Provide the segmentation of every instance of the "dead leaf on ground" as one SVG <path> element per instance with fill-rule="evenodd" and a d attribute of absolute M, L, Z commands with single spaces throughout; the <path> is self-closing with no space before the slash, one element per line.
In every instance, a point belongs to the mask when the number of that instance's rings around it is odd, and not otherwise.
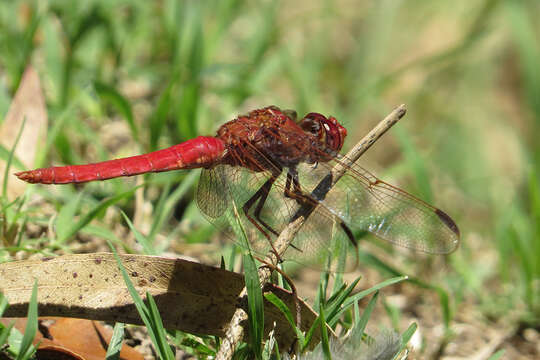
<path fill-rule="evenodd" d="M 103 326 L 98 322 L 84 319 L 62 318 L 39 318 L 40 328 L 34 339 L 33 344 L 38 346 L 36 355 L 38 359 L 100 360 L 105 358 L 108 346 L 112 337 L 112 330 Z M 126 344 L 121 348 L 120 359 L 143 360 L 144 356 Z M 23 333 L 26 327 L 26 318 L 16 318 L 14 327 Z M 3 324 L 7 325 L 15 319 L 4 319 L 0 320 Z"/>
<path fill-rule="evenodd" d="M 0 290 L 7 298 L 10 304 L 3 316 L 20 317 L 26 314 L 34 280 L 38 278 L 38 312 L 40 316 L 52 316 L 75 317 L 97 320 L 142 324 L 138 313 L 128 292 L 113 255 L 108 253 L 69 255 L 41 260 L 21 261 L 0 264 Z M 224 336 L 225 329 L 238 305 L 237 298 L 244 286 L 243 275 L 185 260 L 141 255 L 121 255 L 122 262 L 138 292 L 143 298 L 147 290 L 155 299 L 166 328 L 176 329 L 191 333 Z M 281 312 L 271 304 L 265 301 L 265 331 L 274 330 L 280 349 L 288 349 L 295 340 L 295 333 Z M 270 285 L 264 289 L 274 293 L 288 306 L 294 316 L 295 312 L 294 297 L 290 292 L 276 286 Z M 306 332 L 316 319 L 316 313 L 301 300 L 301 329 Z M 316 331 L 313 344 L 318 343 L 320 334 Z"/>
<path fill-rule="evenodd" d="M 16 92 L 7 114 L 3 122 L 0 126 L 0 143 L 5 149 L 10 150 L 13 148 L 17 136 L 25 120 L 24 128 L 15 151 L 15 157 L 27 168 L 33 167 L 36 155 L 46 136 L 47 126 L 47 111 L 43 94 L 40 83 L 39 76 L 32 66 L 28 66 L 23 75 L 19 87 Z M 8 186 L 8 197 L 13 198 L 20 195 L 24 192 L 26 185 L 24 182 L 18 181 L 10 172 Z M 4 174 L 6 162 L 0 158 L 0 171 L 1 177 L 4 182 Z M 14 165 L 12 162 L 12 170 Z"/>

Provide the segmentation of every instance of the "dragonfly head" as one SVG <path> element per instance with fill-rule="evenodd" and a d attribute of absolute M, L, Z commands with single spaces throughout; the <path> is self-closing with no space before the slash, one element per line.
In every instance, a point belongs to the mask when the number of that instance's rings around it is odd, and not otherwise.
<path fill-rule="evenodd" d="M 335 154 L 339 152 L 343 146 L 347 131 L 335 118 L 331 116 L 327 118 L 323 115 L 318 113 L 308 113 L 299 123 L 300 127 L 305 131 L 313 135 L 318 139 L 320 144 L 327 153 L 331 154 Z"/>

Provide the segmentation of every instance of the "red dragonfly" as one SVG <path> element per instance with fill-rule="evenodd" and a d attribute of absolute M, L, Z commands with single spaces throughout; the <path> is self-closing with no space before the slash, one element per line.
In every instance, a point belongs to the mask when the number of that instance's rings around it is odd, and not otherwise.
<path fill-rule="evenodd" d="M 203 168 L 197 192 L 197 203 L 202 213 L 219 228 L 238 233 L 241 223 L 255 252 L 264 255 L 272 248 L 272 241 L 306 203 L 312 207 L 310 215 L 282 259 L 322 262 L 340 253 L 339 249 L 356 248 L 354 234 L 366 231 L 395 244 L 428 253 L 445 254 L 455 250 L 459 242 L 459 228 L 447 214 L 400 189 L 379 180 L 369 172 L 356 164 L 347 167 L 347 172 L 323 198 L 315 197 L 313 190 L 328 173 L 332 165 L 341 160 L 339 154 L 348 131 L 333 117 L 326 117 L 318 113 L 310 113 L 296 122 L 296 112 L 270 106 L 252 111 L 222 125 L 215 137 L 201 136 L 165 149 L 142 155 L 84 165 L 53 167 L 20 172 L 15 175 L 30 183 L 57 184 L 77 183 L 156 172 L 184 169 Z"/>

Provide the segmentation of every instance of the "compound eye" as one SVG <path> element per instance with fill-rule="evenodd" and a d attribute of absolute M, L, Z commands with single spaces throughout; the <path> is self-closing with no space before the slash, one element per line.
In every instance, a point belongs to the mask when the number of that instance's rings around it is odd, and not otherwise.
<path fill-rule="evenodd" d="M 314 135 L 319 136 L 321 132 L 321 128 L 326 120 L 324 116 L 318 113 L 308 113 L 302 120 L 300 124 L 303 130 L 308 132 Z"/>
<path fill-rule="evenodd" d="M 300 125 L 302 129 L 306 132 L 316 136 L 318 137 L 321 130 L 321 126 L 320 122 L 317 121 L 310 118 L 305 118 L 301 121 Z"/>
<path fill-rule="evenodd" d="M 320 132 L 321 128 L 321 124 L 317 121 L 310 119 L 310 120 L 305 122 L 304 130 L 305 130 L 313 134 L 317 134 Z"/>

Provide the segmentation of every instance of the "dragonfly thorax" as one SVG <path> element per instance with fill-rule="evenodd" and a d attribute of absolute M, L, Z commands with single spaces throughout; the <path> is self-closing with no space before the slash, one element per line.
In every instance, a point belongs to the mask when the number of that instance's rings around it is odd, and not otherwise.
<path fill-rule="evenodd" d="M 315 116 L 313 112 L 297 123 L 288 114 L 274 106 L 252 111 L 248 114 L 228 122 L 219 129 L 217 135 L 226 145 L 227 153 L 222 163 L 234 166 L 241 166 L 256 171 L 277 171 L 285 167 L 292 168 L 303 162 L 313 164 L 318 162 L 330 160 L 341 148 L 346 131 L 341 131 L 342 127 L 332 118 L 328 119 L 321 115 Z"/>

